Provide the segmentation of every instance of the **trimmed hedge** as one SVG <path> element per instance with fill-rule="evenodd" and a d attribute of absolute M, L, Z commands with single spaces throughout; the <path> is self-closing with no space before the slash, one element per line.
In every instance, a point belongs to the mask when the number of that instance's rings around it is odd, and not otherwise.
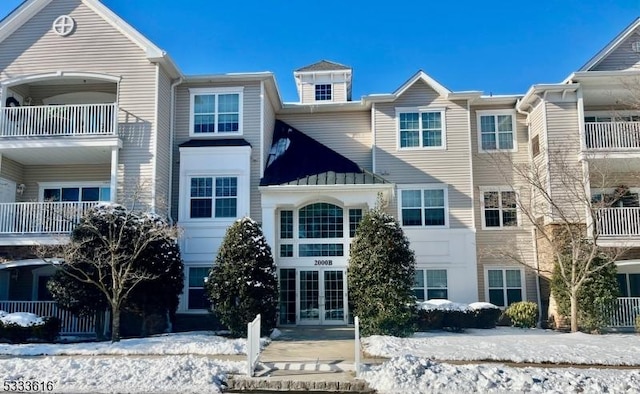
<path fill-rule="evenodd" d="M 25 327 L 13 323 L 5 324 L 0 321 L 0 341 L 3 340 L 12 343 L 25 343 L 31 340 L 49 342 L 53 342 L 58 337 L 61 327 L 61 320 L 55 317 L 43 317 L 44 324 Z"/>
<path fill-rule="evenodd" d="M 418 310 L 417 321 L 418 331 L 443 330 L 456 332 L 460 332 L 467 328 L 491 329 L 496 327 L 496 324 L 502 313 L 500 309 L 494 308 L 488 308 L 484 309 L 480 309 L 463 311 L 459 310 L 442 310 L 438 309 L 426 310 Z"/>

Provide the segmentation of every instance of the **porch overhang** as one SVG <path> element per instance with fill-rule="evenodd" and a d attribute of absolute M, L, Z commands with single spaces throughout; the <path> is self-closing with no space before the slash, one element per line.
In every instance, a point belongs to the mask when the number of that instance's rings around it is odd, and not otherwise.
<path fill-rule="evenodd" d="M 122 140 L 114 135 L 108 137 L 73 137 L 26 139 L 15 138 L 2 140 L 0 147 L 0 155 L 25 165 L 58 165 L 91 164 L 107 164 L 111 162 L 113 148 L 122 148 Z"/>

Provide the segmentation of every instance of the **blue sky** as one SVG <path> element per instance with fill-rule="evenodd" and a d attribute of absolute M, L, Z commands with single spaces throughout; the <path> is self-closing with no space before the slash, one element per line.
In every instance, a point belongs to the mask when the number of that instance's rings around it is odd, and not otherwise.
<path fill-rule="evenodd" d="M 353 67 L 353 99 L 366 94 L 392 92 L 417 71 L 421 69 L 451 90 L 481 90 L 486 93 L 501 94 L 523 93 L 534 83 L 559 82 L 586 62 L 640 14 L 640 0 L 539 0 L 535 2 L 516 2 L 495 0 L 444 2 L 396 0 L 385 3 L 359 0 L 249 1 L 226 2 L 206 0 L 173 1 L 165 0 L 102 0 L 106 5 L 171 55 L 185 74 L 206 74 L 232 72 L 271 71 L 275 73 L 284 101 L 297 101 L 292 73 L 295 69 L 326 58 Z M 0 0 L 0 15 L 6 15 L 22 0 Z"/>

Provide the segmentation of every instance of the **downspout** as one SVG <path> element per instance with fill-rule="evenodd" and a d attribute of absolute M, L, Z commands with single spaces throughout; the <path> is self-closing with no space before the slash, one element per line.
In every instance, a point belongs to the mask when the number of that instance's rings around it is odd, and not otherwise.
<path fill-rule="evenodd" d="M 376 162 L 376 148 L 377 144 L 376 139 L 376 108 L 375 101 L 372 105 L 371 114 L 371 118 L 372 140 L 372 171 L 375 175 L 377 173 Z"/>
<path fill-rule="evenodd" d="M 182 83 L 184 79 L 183 77 L 179 77 L 176 81 L 172 83 L 171 88 L 171 101 L 170 124 L 170 149 L 169 153 L 170 167 L 170 176 L 168 188 L 168 196 L 167 200 L 168 204 L 168 219 L 170 224 L 173 225 L 174 223 L 172 215 L 172 192 L 173 188 L 174 166 L 173 154 L 174 150 L 175 130 L 175 95 L 176 87 Z"/>

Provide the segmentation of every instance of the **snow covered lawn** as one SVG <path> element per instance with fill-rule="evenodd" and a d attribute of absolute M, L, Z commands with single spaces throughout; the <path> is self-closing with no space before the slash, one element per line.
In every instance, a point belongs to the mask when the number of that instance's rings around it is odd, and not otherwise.
<path fill-rule="evenodd" d="M 363 350 L 372 356 L 393 357 L 411 355 L 429 359 L 442 360 L 463 360 L 478 361 L 487 360 L 544 363 L 598 364 L 605 365 L 640 365 L 640 336 L 632 334 L 618 334 L 592 335 L 581 333 L 561 333 L 549 330 L 498 327 L 494 330 L 468 329 L 463 333 L 438 332 L 426 333 L 416 333 L 412 338 L 400 338 L 384 336 L 372 336 L 363 339 Z"/>
<path fill-rule="evenodd" d="M 231 339 L 217 336 L 210 332 L 191 332 L 185 333 L 163 334 L 147 338 L 133 339 L 123 339 L 119 343 L 101 342 L 58 344 L 26 344 L 18 345 L 0 344 L 0 355 L 26 356 L 47 355 L 187 355 L 235 355 L 246 354 L 246 339 Z M 261 338 L 262 346 L 266 344 L 266 338 Z"/>

